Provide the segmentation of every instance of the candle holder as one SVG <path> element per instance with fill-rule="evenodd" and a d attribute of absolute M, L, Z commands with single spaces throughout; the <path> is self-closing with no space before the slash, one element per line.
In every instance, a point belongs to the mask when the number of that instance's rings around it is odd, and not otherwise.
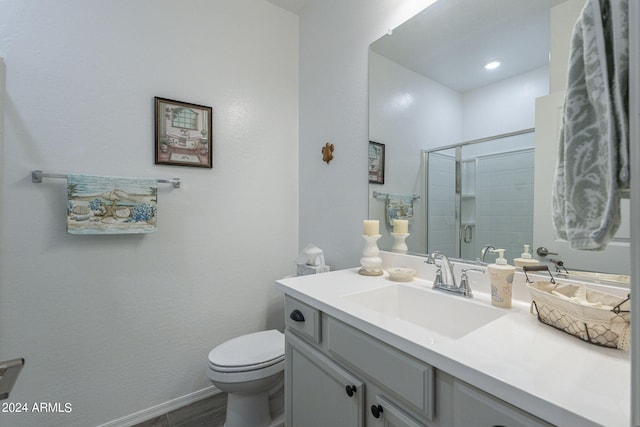
<path fill-rule="evenodd" d="M 405 242 L 406 238 L 411 234 L 409 233 L 396 233 L 392 232 L 390 233 L 394 238 L 394 242 L 392 246 L 392 251 L 394 252 L 398 252 L 405 253 L 409 250 Z"/>
<path fill-rule="evenodd" d="M 383 274 L 381 267 L 382 263 L 382 260 L 379 255 L 380 252 L 377 246 L 377 240 L 380 239 L 381 235 L 365 235 L 361 236 L 365 239 L 365 246 L 363 252 L 363 256 L 360 260 L 362 266 L 358 273 L 360 274 L 368 276 L 379 276 Z"/>

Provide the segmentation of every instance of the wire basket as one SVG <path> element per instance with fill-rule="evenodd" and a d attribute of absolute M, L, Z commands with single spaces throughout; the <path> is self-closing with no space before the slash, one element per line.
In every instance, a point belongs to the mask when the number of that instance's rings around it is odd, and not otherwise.
<path fill-rule="evenodd" d="M 535 312 L 539 321 L 543 323 L 554 327 L 590 343 L 606 347 L 629 350 L 630 346 L 630 294 L 625 300 L 617 296 L 593 290 L 581 285 L 556 282 L 547 266 L 524 267 L 523 269 L 526 277 L 526 283 L 532 298 L 531 313 Z M 529 278 L 527 272 L 546 270 L 550 277 L 550 281 L 540 281 L 532 282 Z"/>

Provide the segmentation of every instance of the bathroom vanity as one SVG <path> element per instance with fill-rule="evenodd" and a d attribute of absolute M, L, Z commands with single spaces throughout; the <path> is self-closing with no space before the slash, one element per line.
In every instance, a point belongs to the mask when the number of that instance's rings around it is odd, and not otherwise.
<path fill-rule="evenodd" d="M 629 353 L 620 350 L 598 347 L 542 324 L 529 311 L 529 300 L 521 273 L 515 276 L 513 309 L 499 309 L 491 306 L 486 275 L 471 283 L 475 297 L 471 300 L 431 290 L 433 266 L 423 265 L 420 257 L 386 255 L 384 268 L 393 264 L 415 262 L 419 277 L 410 283 L 392 282 L 386 274 L 378 277 L 362 276 L 354 269 L 279 280 L 276 286 L 285 294 L 286 352 L 286 421 L 289 426 L 509 426 L 626 426 L 630 419 L 630 370 Z"/>

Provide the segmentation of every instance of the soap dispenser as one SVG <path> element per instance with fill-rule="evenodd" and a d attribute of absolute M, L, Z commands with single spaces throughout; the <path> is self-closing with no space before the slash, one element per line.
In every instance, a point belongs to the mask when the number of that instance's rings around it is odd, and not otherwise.
<path fill-rule="evenodd" d="M 540 260 L 534 259 L 529 251 L 529 245 L 524 244 L 524 252 L 522 253 L 520 258 L 514 258 L 514 264 L 516 267 L 531 266 L 535 266 L 540 264 Z"/>
<path fill-rule="evenodd" d="M 494 306 L 505 308 L 511 308 L 512 292 L 512 284 L 516 268 L 508 264 L 504 256 L 505 249 L 496 249 L 498 256 L 494 264 L 489 264 L 488 267 L 489 277 L 491 285 L 491 301 Z"/>

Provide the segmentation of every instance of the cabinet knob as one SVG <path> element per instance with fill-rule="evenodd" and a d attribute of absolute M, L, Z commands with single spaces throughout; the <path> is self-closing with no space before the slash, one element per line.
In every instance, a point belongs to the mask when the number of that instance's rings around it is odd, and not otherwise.
<path fill-rule="evenodd" d="M 291 312 L 289 318 L 297 322 L 304 322 L 305 320 L 303 313 L 300 310 L 296 309 Z"/>
<path fill-rule="evenodd" d="M 380 405 L 373 405 L 372 404 L 371 409 L 372 414 L 376 419 L 380 417 L 380 416 L 383 412 L 383 407 Z"/>
<path fill-rule="evenodd" d="M 351 397 L 352 397 L 357 390 L 355 386 L 347 385 L 345 389 L 348 396 Z"/>

